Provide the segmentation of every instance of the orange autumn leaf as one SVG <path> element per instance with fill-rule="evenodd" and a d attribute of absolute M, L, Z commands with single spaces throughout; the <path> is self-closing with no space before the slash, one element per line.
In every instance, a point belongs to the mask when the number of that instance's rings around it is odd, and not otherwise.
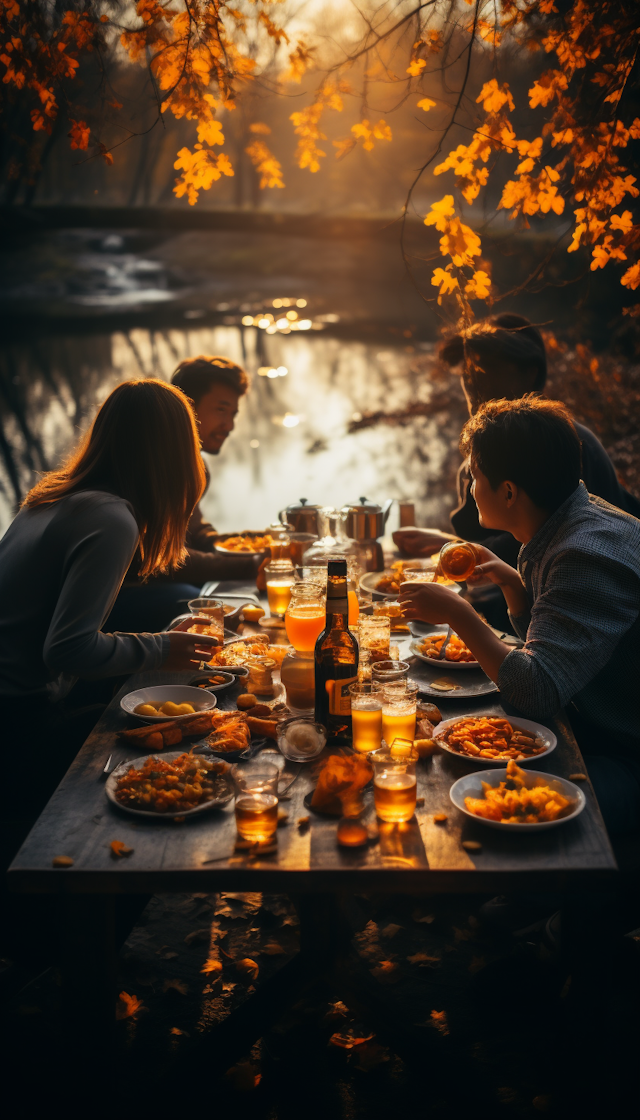
<path fill-rule="evenodd" d="M 128 1018 L 135 1017 L 144 1007 L 144 1003 L 136 996 L 132 996 L 123 990 L 119 995 L 116 1007 L 116 1020 L 124 1020 Z"/>
<path fill-rule="evenodd" d="M 340 1048 L 349 1050 L 361 1045 L 369 1041 L 376 1036 L 372 1033 L 367 1035 L 357 1031 L 353 1028 L 349 1028 L 346 1032 L 336 1032 L 329 1038 L 329 1044 Z"/>
<path fill-rule="evenodd" d="M 236 962 L 236 970 L 241 973 L 249 975 L 252 980 L 256 980 L 259 973 L 259 966 L 252 958 L 245 958 Z"/>
<path fill-rule="evenodd" d="M 223 966 L 221 962 L 217 960 L 209 958 L 204 964 L 200 972 L 206 974 L 220 974 L 223 970 Z"/>
<path fill-rule="evenodd" d="M 446 1036 L 450 1033 L 446 1011 L 440 1011 L 432 1010 L 430 1013 L 431 1022 L 442 1035 Z"/>
<path fill-rule="evenodd" d="M 123 841 L 115 840 L 110 843 L 112 857 L 119 858 L 127 856 L 133 853 L 134 849 L 127 846 Z"/>

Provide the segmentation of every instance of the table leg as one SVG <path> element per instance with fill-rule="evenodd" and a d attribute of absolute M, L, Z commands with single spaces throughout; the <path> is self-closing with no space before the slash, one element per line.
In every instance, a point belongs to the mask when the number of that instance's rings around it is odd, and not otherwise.
<path fill-rule="evenodd" d="M 70 895 L 60 898 L 58 918 L 58 951 L 63 983 L 63 1010 L 71 1031 L 86 1060 L 104 1060 L 104 1048 L 112 1046 L 114 1030 L 116 994 L 115 895 Z"/>

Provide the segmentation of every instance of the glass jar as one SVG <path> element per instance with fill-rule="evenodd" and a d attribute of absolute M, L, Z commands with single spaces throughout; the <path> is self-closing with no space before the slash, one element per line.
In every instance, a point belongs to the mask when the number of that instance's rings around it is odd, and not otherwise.
<path fill-rule="evenodd" d="M 370 756 L 374 769 L 374 801 L 377 814 L 381 820 L 391 823 L 401 823 L 410 820 L 415 811 L 417 786 L 416 769 L 418 754 L 410 740 L 398 739 L 389 746 L 385 740 L 380 749 Z"/>
<path fill-rule="evenodd" d="M 290 599 L 285 616 L 285 626 L 288 639 L 297 651 L 314 651 L 317 638 L 324 628 L 326 619 L 326 588 L 310 580 L 305 580 L 291 585 L 290 592 Z"/>
<path fill-rule="evenodd" d="M 358 627 L 358 639 L 359 647 L 370 651 L 372 663 L 389 659 L 390 634 L 391 630 L 389 617 L 375 615 L 367 616 L 362 615 L 359 620 Z"/>
<path fill-rule="evenodd" d="M 271 614 L 281 618 L 285 615 L 291 595 L 291 589 L 295 581 L 295 573 L 293 565 L 290 559 L 271 560 L 264 570 L 264 574 L 268 601 Z"/>
<path fill-rule="evenodd" d="M 187 632 L 192 633 L 211 635 L 218 638 L 222 641 L 224 636 L 224 605 L 221 600 L 205 597 L 199 597 L 188 602 L 188 608 L 193 617 L 193 621 Z"/>
<path fill-rule="evenodd" d="M 276 660 L 267 656 L 252 656 L 246 658 L 246 663 L 249 673 L 246 683 L 246 692 L 257 696 L 272 697 L 276 694 L 273 679 L 273 673 L 276 668 Z"/>
<path fill-rule="evenodd" d="M 300 650 L 292 649 L 287 653 L 282 662 L 280 673 L 281 682 L 286 691 L 287 705 L 295 716 L 313 715 L 315 704 L 315 667 L 313 650 Z"/>

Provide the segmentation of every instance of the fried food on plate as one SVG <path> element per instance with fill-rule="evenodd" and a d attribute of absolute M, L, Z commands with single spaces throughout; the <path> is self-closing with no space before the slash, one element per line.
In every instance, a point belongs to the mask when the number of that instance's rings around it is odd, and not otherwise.
<path fill-rule="evenodd" d="M 269 534 L 256 534 L 243 533 L 228 537 L 219 542 L 218 547 L 234 552 L 258 553 L 266 551 L 273 542 L 273 537 Z"/>
<path fill-rule="evenodd" d="M 506 719 L 494 717 L 464 717 L 446 729 L 438 738 L 444 741 L 450 749 L 461 755 L 497 760 L 521 760 L 535 756 L 546 750 L 547 746 L 543 739 L 533 733 L 515 727 Z"/>
<path fill-rule="evenodd" d="M 249 725 L 245 713 L 240 711 L 230 712 L 223 712 L 219 711 L 212 714 L 212 729 L 206 738 L 207 745 L 214 751 L 221 751 L 225 753 L 240 752 L 248 748 L 251 740 Z"/>
<path fill-rule="evenodd" d="M 227 666 L 245 666 L 248 658 L 255 656 L 264 656 L 267 652 L 271 657 L 271 650 L 269 646 L 268 639 L 266 635 L 264 641 L 257 637 L 252 641 L 243 641 L 233 642 L 219 649 L 207 664 L 211 667 L 223 668 Z"/>
<path fill-rule="evenodd" d="M 530 788 L 525 785 L 528 775 L 516 765 L 513 759 L 507 764 L 507 781 L 501 781 L 498 787 L 493 787 L 483 781 L 484 798 L 465 797 L 465 806 L 469 812 L 486 819 L 506 823 L 519 823 L 534 824 L 542 822 L 554 821 L 572 810 L 574 802 L 543 782 Z"/>
<path fill-rule="evenodd" d="M 131 808 L 161 813 L 180 813 L 194 808 L 198 805 L 222 796 L 229 791 L 229 784 L 224 776 L 229 770 L 228 765 L 220 760 L 213 760 L 194 757 L 191 753 L 184 753 L 172 762 L 154 757 L 147 758 L 140 770 L 130 766 L 127 773 L 117 779 L 115 797 L 120 804 Z"/>
<path fill-rule="evenodd" d="M 445 651 L 444 661 L 455 662 L 477 663 L 476 658 L 462 640 L 456 634 L 452 634 Z M 417 647 L 424 656 L 438 661 L 441 649 L 446 637 L 445 633 L 427 635 Z"/>

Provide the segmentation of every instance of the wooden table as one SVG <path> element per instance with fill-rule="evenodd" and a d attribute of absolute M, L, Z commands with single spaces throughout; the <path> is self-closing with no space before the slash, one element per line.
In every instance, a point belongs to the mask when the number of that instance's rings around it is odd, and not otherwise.
<path fill-rule="evenodd" d="M 464 818 L 450 803 L 449 790 L 454 779 L 474 769 L 473 764 L 442 754 L 418 763 L 418 798 L 425 798 L 410 823 L 398 826 L 379 823 L 379 843 L 352 851 L 337 848 L 335 820 L 310 814 L 302 800 L 314 783 L 310 767 L 288 763 L 284 774 L 300 774 L 283 806 L 289 811 L 289 823 L 277 833 L 278 853 L 257 859 L 233 852 L 236 833 L 232 805 L 177 824 L 165 819 L 143 823 L 112 806 L 105 796 L 102 770 L 110 753 L 116 764 L 136 755 L 132 746 L 114 735 L 128 723 L 119 706 L 120 695 L 152 683 L 187 683 L 191 675 L 159 672 L 133 676 L 107 709 L 10 866 L 9 881 L 14 891 L 54 893 L 60 897 L 62 964 L 68 1004 L 86 1022 L 92 1038 L 108 1036 L 113 1019 L 115 971 L 114 905 L 117 895 L 193 891 L 265 891 L 291 894 L 300 912 L 302 952 L 266 983 L 228 1020 L 208 1037 L 221 1068 L 226 1068 L 260 1036 L 269 1019 L 321 971 L 345 962 L 353 930 L 348 913 L 354 894 L 369 892 L 496 894 L 514 891 L 570 891 L 576 888 L 605 889 L 616 874 L 616 864 L 593 791 L 585 781 L 586 809 L 574 823 L 535 835 L 503 834 Z M 366 1001 L 366 1014 L 396 1051 L 410 1058 L 415 1044 L 412 1032 L 396 1020 L 386 995 L 352 959 L 342 976 L 354 999 Z M 556 751 L 536 765 L 538 769 L 566 777 L 585 768 L 568 723 L 559 718 L 553 726 L 559 741 Z M 478 702 L 441 700 L 443 718 L 462 713 L 504 714 L 495 695 Z M 114 860 L 109 843 L 117 838 L 135 850 L 128 858 Z M 238 688 L 218 696 L 222 708 L 234 708 Z M 52 859 L 61 855 L 73 857 L 72 868 L 53 868 Z M 480 840 L 481 851 L 465 851 L 461 840 Z M 445 825 L 434 823 L 433 815 L 444 811 L 449 816 Z M 299 829 L 297 820 L 310 815 L 310 827 Z M 372 793 L 367 794 L 370 816 L 375 821 Z M 419 664 L 411 675 L 420 678 Z"/>

